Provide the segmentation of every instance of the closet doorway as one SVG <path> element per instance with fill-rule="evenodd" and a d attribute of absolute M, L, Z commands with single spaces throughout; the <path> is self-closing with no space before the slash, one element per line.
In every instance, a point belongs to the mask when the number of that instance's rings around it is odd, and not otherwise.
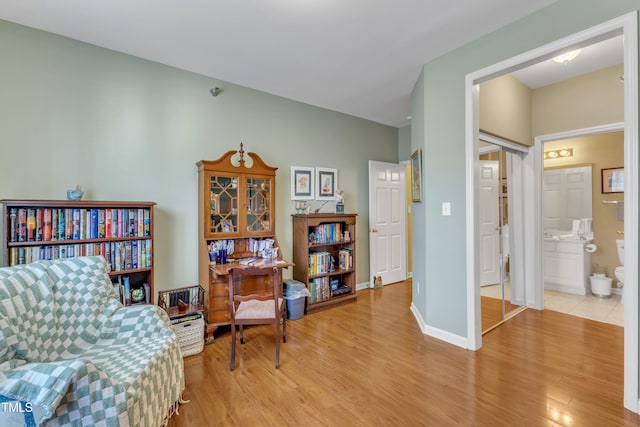
<path fill-rule="evenodd" d="M 515 261 L 510 255 L 509 204 L 508 161 L 514 151 L 501 146 L 507 142 L 488 135 L 482 135 L 479 144 L 479 187 L 478 191 L 479 209 L 480 276 L 481 296 L 481 313 L 482 333 L 486 334 L 526 308 L 512 300 L 510 282 L 510 267 Z"/>

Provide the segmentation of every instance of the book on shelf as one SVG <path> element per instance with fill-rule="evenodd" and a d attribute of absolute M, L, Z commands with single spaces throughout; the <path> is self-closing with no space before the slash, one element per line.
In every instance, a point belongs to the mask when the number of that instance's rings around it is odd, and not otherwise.
<path fill-rule="evenodd" d="M 131 289 L 130 280 L 128 276 L 124 276 L 122 279 L 122 282 L 124 290 L 124 297 L 125 305 L 130 305 L 131 303 L 131 293 L 130 295 Z"/>
<path fill-rule="evenodd" d="M 27 212 L 26 208 L 19 208 L 18 211 L 17 223 L 18 231 L 17 230 L 18 238 L 18 242 L 23 242 L 27 241 Z"/>
<path fill-rule="evenodd" d="M 339 267 L 344 270 L 351 270 L 353 265 L 353 261 L 352 250 L 351 248 L 341 248 L 339 252 Z"/>
<path fill-rule="evenodd" d="M 36 214 L 35 209 L 28 207 L 26 215 L 26 223 L 27 237 L 26 241 L 30 242 L 35 241 L 36 223 Z"/>
<path fill-rule="evenodd" d="M 105 236 L 103 237 L 109 238 L 113 237 L 112 234 L 112 209 L 107 208 L 104 213 L 105 221 L 105 230 L 104 232 Z"/>
<path fill-rule="evenodd" d="M 134 269 L 138 269 L 139 263 L 138 241 L 136 240 L 135 240 L 131 242 L 132 249 L 131 247 L 131 257 L 132 259 L 131 264 L 131 268 Z"/>
<path fill-rule="evenodd" d="M 52 209 L 46 207 L 43 211 L 43 230 L 42 241 L 52 241 Z"/>
<path fill-rule="evenodd" d="M 16 242 L 17 240 L 17 209 L 15 208 L 11 208 L 10 211 L 10 242 Z"/>
<path fill-rule="evenodd" d="M 100 238 L 105 238 L 105 213 L 104 209 L 99 209 L 98 212 L 98 222 L 97 237 Z"/>
<path fill-rule="evenodd" d="M 36 241 L 42 241 L 43 239 L 43 224 L 44 226 L 43 219 L 44 215 L 43 214 L 43 209 L 39 208 L 37 210 L 36 208 L 35 238 Z"/>

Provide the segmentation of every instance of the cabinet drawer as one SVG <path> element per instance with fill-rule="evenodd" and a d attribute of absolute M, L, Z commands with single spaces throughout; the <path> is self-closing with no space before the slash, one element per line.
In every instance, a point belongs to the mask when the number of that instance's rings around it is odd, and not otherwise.
<path fill-rule="evenodd" d="M 208 323 L 218 323 L 229 322 L 230 320 L 230 315 L 228 310 L 220 311 L 222 310 L 209 310 L 208 317 Z"/>
<path fill-rule="evenodd" d="M 211 296 L 209 299 L 209 309 L 212 310 L 229 310 L 229 297 L 227 296 L 223 297 L 219 297 Z"/>
<path fill-rule="evenodd" d="M 224 281 L 226 282 L 214 282 L 210 284 L 209 288 L 210 296 L 226 296 L 226 297 L 228 301 L 229 295 L 229 291 L 228 282 Z"/>

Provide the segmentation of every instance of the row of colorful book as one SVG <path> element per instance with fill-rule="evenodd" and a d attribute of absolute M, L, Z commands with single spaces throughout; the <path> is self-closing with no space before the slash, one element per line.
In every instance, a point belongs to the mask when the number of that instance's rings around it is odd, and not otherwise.
<path fill-rule="evenodd" d="M 332 262 L 331 255 L 329 252 L 324 251 L 322 252 L 309 253 L 309 275 L 315 275 L 324 274 L 330 271 Z"/>
<path fill-rule="evenodd" d="M 309 281 L 310 302 L 314 303 L 326 300 L 330 297 L 330 280 L 328 275 L 323 277 L 315 278 Z"/>
<path fill-rule="evenodd" d="M 10 247 L 9 252 L 10 266 L 29 263 L 40 260 L 47 260 L 63 258 L 72 258 L 80 256 L 97 256 L 102 255 L 107 260 L 109 271 L 116 271 L 133 270 L 152 267 L 152 239 L 134 240 L 110 242 L 78 244 L 63 244 L 39 246 L 19 247 Z"/>
<path fill-rule="evenodd" d="M 10 212 L 9 237 L 9 242 L 22 242 L 103 239 L 108 238 L 146 237 L 151 236 L 151 215 L 149 209 L 139 208 L 135 209 L 69 208 L 11 208 Z"/>
<path fill-rule="evenodd" d="M 331 223 L 327 224 L 321 224 L 315 227 L 314 226 L 313 237 L 312 242 L 320 244 L 334 243 L 342 240 L 342 223 Z"/>

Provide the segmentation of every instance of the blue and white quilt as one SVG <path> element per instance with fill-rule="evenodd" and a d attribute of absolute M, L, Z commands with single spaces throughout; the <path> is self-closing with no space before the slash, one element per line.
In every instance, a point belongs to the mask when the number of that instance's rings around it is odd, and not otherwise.
<path fill-rule="evenodd" d="M 179 401 L 184 387 L 183 363 L 178 342 L 165 312 L 157 306 L 143 305 L 123 307 L 116 297 L 102 257 L 80 257 L 71 259 L 44 261 L 12 267 L 0 268 L 0 425 L 24 416 L 23 425 L 29 425 L 33 418 L 36 425 L 157 426 L 163 425 Z"/>

